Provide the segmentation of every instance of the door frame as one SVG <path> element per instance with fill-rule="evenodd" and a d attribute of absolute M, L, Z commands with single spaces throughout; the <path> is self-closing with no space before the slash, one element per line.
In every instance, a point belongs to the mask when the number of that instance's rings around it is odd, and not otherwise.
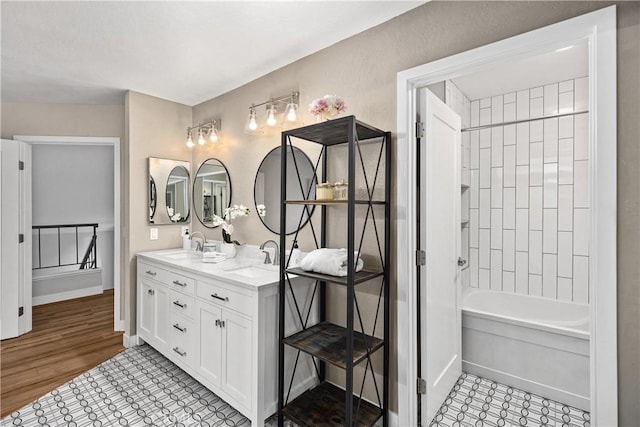
<path fill-rule="evenodd" d="M 103 146 L 112 146 L 114 167 L 113 171 L 114 181 L 114 255 L 114 271 L 113 275 L 114 283 L 114 331 L 125 331 L 125 321 L 121 317 L 122 310 L 121 309 L 121 250 L 120 246 L 121 234 L 121 215 L 120 178 L 120 137 L 87 137 L 53 136 L 13 135 L 13 139 L 26 142 L 32 145 Z"/>
<path fill-rule="evenodd" d="M 397 284 L 398 425 L 417 425 L 418 397 L 416 390 L 418 360 L 417 343 L 417 302 L 416 298 L 417 270 L 415 263 L 417 224 L 416 181 L 416 133 L 417 91 L 421 87 L 484 69 L 505 60 L 522 58 L 564 47 L 568 44 L 587 41 L 589 45 L 589 153 L 590 157 L 589 176 L 591 208 L 589 277 L 592 283 L 606 283 L 606 286 L 591 286 L 589 290 L 591 323 L 590 358 L 590 377 L 591 417 L 593 425 L 617 425 L 617 316 L 616 301 L 617 278 L 616 231 L 617 225 L 616 106 L 616 6 L 611 6 L 599 10 L 471 50 L 399 72 L 397 78 L 397 155 L 396 182 L 408 183 L 397 187 L 397 254 L 396 258 Z"/>

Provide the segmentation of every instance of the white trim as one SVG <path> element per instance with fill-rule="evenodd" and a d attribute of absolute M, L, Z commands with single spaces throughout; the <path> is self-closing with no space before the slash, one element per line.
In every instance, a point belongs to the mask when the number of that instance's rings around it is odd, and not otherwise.
<path fill-rule="evenodd" d="M 141 338 L 140 338 L 136 335 L 134 335 L 130 336 L 125 333 L 124 335 L 123 333 L 123 345 L 125 348 L 129 348 L 134 347 L 140 345 L 144 343 Z"/>
<path fill-rule="evenodd" d="M 85 297 L 93 295 L 98 295 L 103 293 L 102 285 L 97 286 L 86 288 L 70 291 L 59 292 L 59 293 L 36 296 L 32 298 L 33 306 L 35 306 L 77 298 Z"/>
<path fill-rule="evenodd" d="M 109 145 L 113 147 L 114 163 L 114 222 L 113 226 L 114 230 L 114 272 L 113 276 L 114 286 L 114 331 L 124 331 L 125 322 L 121 317 L 122 308 L 120 303 L 121 299 L 121 282 L 120 278 L 121 270 L 121 221 L 120 210 L 121 206 L 120 187 L 120 175 L 121 171 L 120 156 L 120 138 L 116 137 L 77 137 L 14 135 L 14 139 L 27 142 L 33 145 L 45 144 L 56 145 L 83 145 L 87 146 L 98 145 Z"/>
<path fill-rule="evenodd" d="M 590 287 L 591 335 L 590 349 L 591 361 L 591 417 L 593 425 L 617 426 L 617 376 L 616 271 L 617 266 L 616 243 L 616 98 L 616 6 L 606 8 L 536 30 L 426 64 L 398 73 L 397 112 L 397 154 L 396 183 L 415 183 L 415 133 L 414 121 L 416 110 L 415 94 L 418 88 L 447 79 L 485 69 L 502 61 L 522 58 L 562 47 L 569 43 L 584 41 L 589 42 L 590 128 L 590 147 L 591 245 L 590 277 L 593 283 L 604 284 Z M 417 396 L 415 390 L 417 363 L 415 338 L 416 310 L 415 292 L 416 278 L 414 260 L 416 245 L 415 187 L 411 185 L 397 186 L 397 236 L 398 330 L 398 425 L 417 425 Z"/>

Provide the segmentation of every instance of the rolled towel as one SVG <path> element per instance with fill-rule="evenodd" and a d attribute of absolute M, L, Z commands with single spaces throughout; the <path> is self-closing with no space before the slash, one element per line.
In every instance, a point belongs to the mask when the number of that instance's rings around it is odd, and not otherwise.
<path fill-rule="evenodd" d="M 299 265 L 302 270 L 342 277 L 347 276 L 347 250 L 343 248 L 339 249 L 321 248 L 309 252 L 302 260 Z M 355 251 L 355 258 L 357 259 L 355 271 L 357 272 L 363 269 L 364 263 Z"/>

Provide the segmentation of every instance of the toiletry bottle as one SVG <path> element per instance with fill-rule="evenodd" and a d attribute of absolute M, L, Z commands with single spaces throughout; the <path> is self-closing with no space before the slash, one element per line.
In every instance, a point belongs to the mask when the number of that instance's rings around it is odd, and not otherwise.
<path fill-rule="evenodd" d="M 191 248 L 191 243 L 190 236 L 188 230 L 187 230 L 184 235 L 183 238 L 183 249 L 186 250 L 190 250 Z"/>
<path fill-rule="evenodd" d="M 292 247 L 291 254 L 291 258 L 290 263 L 291 267 L 295 267 L 298 266 L 301 260 L 300 257 L 301 253 L 300 251 L 296 240 L 294 240 Z"/>

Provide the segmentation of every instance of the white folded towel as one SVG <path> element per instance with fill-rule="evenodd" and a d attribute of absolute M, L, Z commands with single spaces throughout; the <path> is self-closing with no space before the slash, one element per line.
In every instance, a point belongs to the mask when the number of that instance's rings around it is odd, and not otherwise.
<path fill-rule="evenodd" d="M 337 249 L 321 248 L 309 252 L 302 260 L 299 265 L 302 270 L 343 277 L 347 275 L 347 249 Z M 358 257 L 358 252 L 355 252 L 355 258 L 357 259 L 355 272 L 362 270 L 364 264 L 361 258 Z"/>

